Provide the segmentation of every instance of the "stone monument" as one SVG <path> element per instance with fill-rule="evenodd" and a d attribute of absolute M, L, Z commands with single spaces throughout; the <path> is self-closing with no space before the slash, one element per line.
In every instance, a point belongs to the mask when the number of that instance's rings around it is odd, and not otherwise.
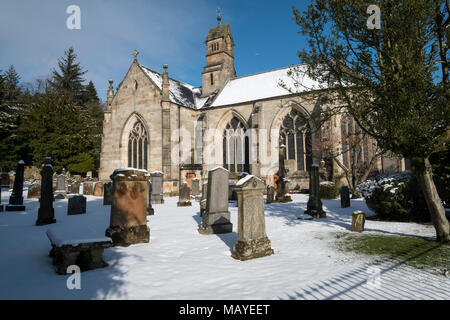
<path fill-rule="evenodd" d="M 265 227 L 264 204 L 263 194 L 266 189 L 265 184 L 259 179 L 252 175 L 248 175 L 237 182 L 235 189 L 238 197 L 238 236 L 237 241 L 234 246 L 232 257 L 239 260 L 247 260 L 272 255 L 274 252 L 271 247 L 271 243 L 266 234 Z"/>
<path fill-rule="evenodd" d="M 5 211 L 25 211 L 26 208 L 23 204 L 23 191 L 24 169 L 24 161 L 20 160 L 17 165 L 16 174 L 16 176 L 14 182 L 13 190 L 9 200 L 9 204 L 5 207 Z"/>
<path fill-rule="evenodd" d="M 267 195 L 266 202 L 269 203 L 273 203 L 274 201 L 274 187 L 272 186 L 267 186 Z"/>
<path fill-rule="evenodd" d="M 101 181 L 97 182 L 96 182 L 94 186 L 93 195 L 99 197 L 103 196 L 103 191 L 104 189 L 103 182 L 99 182 Z"/>
<path fill-rule="evenodd" d="M 292 201 L 291 197 L 288 194 L 288 183 L 287 185 L 288 180 L 286 178 L 286 174 L 287 172 L 285 166 L 285 157 L 284 155 L 285 145 L 281 144 L 279 148 L 279 169 L 277 174 L 278 178 L 276 182 L 277 186 L 277 190 L 275 200 L 274 202 L 281 202 L 283 203 Z"/>
<path fill-rule="evenodd" d="M 193 178 L 192 181 L 192 196 L 193 196 L 195 200 L 200 200 L 201 196 L 200 189 L 200 180 L 197 178 Z"/>
<path fill-rule="evenodd" d="M 103 205 L 112 205 L 113 193 L 113 183 L 111 182 L 106 182 L 108 183 L 104 183 L 103 188 L 104 188 L 103 195 Z"/>
<path fill-rule="evenodd" d="M 151 198 L 152 204 L 162 204 L 164 203 L 163 194 L 163 173 L 159 171 L 156 171 L 151 173 L 152 192 L 152 196 Z"/>
<path fill-rule="evenodd" d="M 93 182 L 89 181 L 84 181 L 83 184 L 83 194 L 86 195 L 93 195 Z"/>
<path fill-rule="evenodd" d="M 66 198 L 67 194 L 67 177 L 64 175 L 66 174 L 61 174 L 57 176 L 56 184 L 55 197 L 62 198 Z"/>
<path fill-rule="evenodd" d="M 41 185 L 39 181 L 36 181 L 34 182 L 28 186 L 27 199 L 38 198 L 40 197 L 41 187 Z"/>
<path fill-rule="evenodd" d="M 51 163 L 51 158 L 47 156 L 45 160 L 45 164 L 41 172 L 41 192 L 39 201 L 40 203 L 40 207 L 38 211 L 38 218 L 35 225 L 43 225 L 48 224 L 55 223 L 53 203 L 54 198 L 53 189 L 53 174 L 54 172 Z"/>
<path fill-rule="evenodd" d="M 202 217 L 204 212 L 206 209 L 206 203 L 207 195 L 208 183 L 206 182 L 204 182 L 202 186 L 202 197 L 200 201 L 200 216 Z"/>
<path fill-rule="evenodd" d="M 364 231 L 365 219 L 365 213 L 361 211 L 355 211 L 352 215 L 352 220 L 351 231 L 356 232 L 362 232 Z"/>
<path fill-rule="evenodd" d="M 351 207 L 350 206 L 350 190 L 348 186 L 343 186 L 340 188 L 340 192 L 341 208 Z"/>
<path fill-rule="evenodd" d="M 76 195 L 68 198 L 68 206 L 67 215 L 71 215 L 84 214 L 86 213 L 86 197 L 82 195 Z"/>
<path fill-rule="evenodd" d="M 179 201 L 177 202 L 177 206 L 190 206 L 192 205 L 190 199 L 190 190 L 188 185 L 187 182 L 184 182 L 184 183 L 180 185 L 179 192 Z"/>
<path fill-rule="evenodd" d="M 229 172 L 222 167 L 218 167 L 208 172 L 208 184 L 207 191 L 206 208 L 202 215 L 202 222 L 200 225 L 198 230 L 200 234 L 219 234 L 232 232 L 232 224 L 230 221 L 230 213 L 228 210 L 228 186 Z"/>
<path fill-rule="evenodd" d="M 105 235 L 110 237 L 113 241 L 114 245 L 123 246 L 127 246 L 138 243 L 148 243 L 150 231 L 147 225 L 147 214 L 148 192 L 147 188 L 148 176 L 147 170 L 126 168 L 128 169 L 116 169 L 110 177 L 113 182 L 113 201 L 111 206 L 110 227 L 106 230 Z"/>
<path fill-rule="evenodd" d="M 304 213 L 308 214 L 314 218 L 325 218 L 326 214 L 322 207 L 322 203 L 320 199 L 319 192 L 319 165 L 313 163 L 310 170 L 309 193 L 309 198 L 307 204 L 307 209 Z"/>
<path fill-rule="evenodd" d="M 152 203 L 151 199 L 152 195 L 152 184 L 150 180 L 147 181 L 148 188 L 148 192 L 147 207 L 147 215 L 154 215 L 154 208 L 152 207 Z"/>

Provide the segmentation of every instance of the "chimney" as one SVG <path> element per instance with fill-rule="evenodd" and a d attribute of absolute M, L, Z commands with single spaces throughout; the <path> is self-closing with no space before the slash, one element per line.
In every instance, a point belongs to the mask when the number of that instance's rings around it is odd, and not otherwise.
<path fill-rule="evenodd" d="M 170 100 L 169 81 L 169 79 L 167 71 L 168 65 L 166 64 L 163 65 L 164 70 L 163 74 L 162 91 L 162 101 L 165 102 L 169 102 Z"/>

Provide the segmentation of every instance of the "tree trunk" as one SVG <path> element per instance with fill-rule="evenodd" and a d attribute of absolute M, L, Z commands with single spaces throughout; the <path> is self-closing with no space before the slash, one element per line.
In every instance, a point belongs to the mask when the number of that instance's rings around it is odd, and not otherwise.
<path fill-rule="evenodd" d="M 432 177 L 432 168 L 428 158 L 413 158 L 411 162 L 413 172 L 418 181 L 424 195 L 431 218 L 436 231 L 436 240 L 442 243 L 446 243 L 450 242 L 449 233 L 450 230 L 449 223 L 445 215 L 445 210 L 442 204 Z"/>

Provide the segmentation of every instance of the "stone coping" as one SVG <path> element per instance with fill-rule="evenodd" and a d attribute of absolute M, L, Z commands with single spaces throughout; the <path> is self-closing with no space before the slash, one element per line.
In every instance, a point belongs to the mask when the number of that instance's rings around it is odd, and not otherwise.
<path fill-rule="evenodd" d="M 104 236 L 104 232 L 101 230 L 96 230 L 86 226 L 82 228 L 75 228 L 70 225 L 62 225 L 49 228 L 46 233 L 49 239 L 52 244 L 58 247 L 65 246 L 77 246 L 81 244 L 93 243 L 97 242 L 104 243 L 112 243 L 111 238 Z"/>

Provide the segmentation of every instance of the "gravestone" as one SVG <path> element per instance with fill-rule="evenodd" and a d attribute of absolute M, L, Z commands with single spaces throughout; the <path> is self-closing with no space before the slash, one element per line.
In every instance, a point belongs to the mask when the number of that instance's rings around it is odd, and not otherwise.
<path fill-rule="evenodd" d="M 103 196 L 104 185 L 103 182 L 96 182 L 94 188 L 93 195 L 99 197 Z"/>
<path fill-rule="evenodd" d="M 187 182 L 184 182 L 184 183 L 180 185 L 179 192 L 179 201 L 177 202 L 177 206 L 190 206 L 192 205 L 190 199 L 190 190 L 188 185 Z"/>
<path fill-rule="evenodd" d="M 234 246 L 232 257 L 239 260 L 247 260 L 272 255 L 274 252 L 271 247 L 271 243 L 266 234 L 265 227 L 264 204 L 263 194 L 266 190 L 265 183 L 253 175 L 249 175 L 238 181 L 235 188 L 238 198 L 238 235 L 237 240 Z"/>
<path fill-rule="evenodd" d="M 0 187 L 2 188 L 9 189 L 10 183 L 10 178 L 9 173 L 5 172 L 2 172 L 0 176 Z"/>
<path fill-rule="evenodd" d="M 79 182 L 75 180 L 74 179 L 70 186 L 70 193 L 73 194 L 79 194 L 80 192 L 80 182 Z"/>
<path fill-rule="evenodd" d="M 231 181 L 229 181 L 228 184 L 228 199 L 229 201 L 233 201 L 237 200 L 237 196 L 235 191 L 234 190 L 235 182 Z"/>
<path fill-rule="evenodd" d="M 14 184 L 12 193 L 9 199 L 9 204 L 5 207 L 5 211 L 25 211 L 25 207 L 23 204 L 23 191 L 24 169 L 24 161 L 20 160 L 17 165 L 16 174 L 16 176 L 14 180 Z"/>
<path fill-rule="evenodd" d="M 152 203 L 151 199 L 152 195 L 152 184 L 150 180 L 148 180 L 147 183 L 148 192 L 147 207 L 147 215 L 154 215 L 154 208 L 152 207 Z"/>
<path fill-rule="evenodd" d="M 341 208 L 351 207 L 350 206 L 350 190 L 348 186 L 343 186 L 340 188 L 340 192 Z"/>
<path fill-rule="evenodd" d="M 267 195 L 266 202 L 269 203 L 273 203 L 274 201 L 274 187 L 272 186 L 267 186 Z"/>
<path fill-rule="evenodd" d="M 27 199 L 38 198 L 40 197 L 41 186 L 40 181 L 36 181 L 31 184 L 30 184 L 28 188 Z"/>
<path fill-rule="evenodd" d="M 77 196 L 73 196 L 68 199 L 68 206 L 67 215 L 71 215 L 84 214 L 86 213 L 86 197 L 82 195 L 75 195 Z"/>
<path fill-rule="evenodd" d="M 103 200 L 103 205 L 110 205 L 112 204 L 113 192 L 113 183 L 111 182 L 106 182 L 108 183 L 104 183 Z"/>
<path fill-rule="evenodd" d="M 228 184 L 229 172 L 222 167 L 218 167 L 208 172 L 208 181 L 206 205 L 205 211 L 203 213 L 202 218 L 202 222 L 200 225 L 198 230 L 200 234 L 219 234 L 232 232 L 232 225 L 230 221 L 230 213 L 228 210 Z"/>
<path fill-rule="evenodd" d="M 54 198 L 53 189 L 53 170 L 50 157 L 46 157 L 44 166 L 40 173 L 41 175 L 41 192 L 39 201 L 40 203 L 40 207 L 38 211 L 38 218 L 36 222 L 36 226 L 48 224 L 55 223 L 54 214 L 53 202 Z"/>
<path fill-rule="evenodd" d="M 85 181 L 83 183 L 83 194 L 86 195 L 93 195 L 93 182 Z"/>
<path fill-rule="evenodd" d="M 79 183 L 82 183 L 83 180 L 81 175 L 75 175 L 74 174 L 73 179 Z"/>
<path fill-rule="evenodd" d="M 162 204 L 164 203 L 163 194 L 163 173 L 159 171 L 156 171 L 151 173 L 152 192 L 152 196 L 151 198 L 152 204 Z"/>
<path fill-rule="evenodd" d="M 146 170 L 134 169 L 126 168 L 128 169 L 116 169 L 110 177 L 113 182 L 113 201 L 111 207 L 110 224 L 109 228 L 105 231 L 105 235 L 111 237 L 115 246 L 128 246 L 132 244 L 149 242 L 149 229 L 147 225 L 147 210 L 148 196 L 147 183 L 149 178 Z"/>
<path fill-rule="evenodd" d="M 364 231 L 365 219 L 365 213 L 361 211 L 355 211 L 352 215 L 352 220 L 351 231 L 356 232 L 362 232 Z"/>
<path fill-rule="evenodd" d="M 9 178 L 10 176 L 9 183 L 9 189 L 13 189 L 14 187 L 15 176 L 15 172 L 11 171 L 10 173 L 9 171 Z"/>
<path fill-rule="evenodd" d="M 56 183 L 55 198 L 62 199 L 66 198 L 67 194 L 67 179 L 65 175 L 63 174 L 61 174 L 57 176 Z"/>
<path fill-rule="evenodd" d="M 208 183 L 206 182 L 204 182 L 202 186 L 202 196 L 200 202 L 200 216 L 202 217 L 204 212 L 206 209 L 206 205 L 207 193 Z"/>
<path fill-rule="evenodd" d="M 279 202 L 283 203 L 292 201 L 291 197 L 288 194 L 289 190 L 288 189 L 288 181 L 290 181 L 286 178 L 287 170 L 286 172 L 285 162 L 286 160 L 284 154 L 285 145 L 281 145 L 279 149 L 279 169 L 277 174 L 278 178 L 276 182 L 277 185 L 276 192 L 275 202 Z"/>
<path fill-rule="evenodd" d="M 196 200 L 200 199 L 201 196 L 200 191 L 200 180 L 197 178 L 193 178 L 192 181 L 192 195 Z"/>
<path fill-rule="evenodd" d="M 89 180 L 92 179 L 92 171 L 88 171 L 86 174 L 86 178 Z"/>
<path fill-rule="evenodd" d="M 322 203 L 320 199 L 319 192 L 319 166 L 316 164 L 312 164 L 310 170 L 309 193 L 309 198 L 307 204 L 307 209 L 304 213 L 308 214 L 314 218 L 325 218 L 326 214 L 322 207 Z"/>

